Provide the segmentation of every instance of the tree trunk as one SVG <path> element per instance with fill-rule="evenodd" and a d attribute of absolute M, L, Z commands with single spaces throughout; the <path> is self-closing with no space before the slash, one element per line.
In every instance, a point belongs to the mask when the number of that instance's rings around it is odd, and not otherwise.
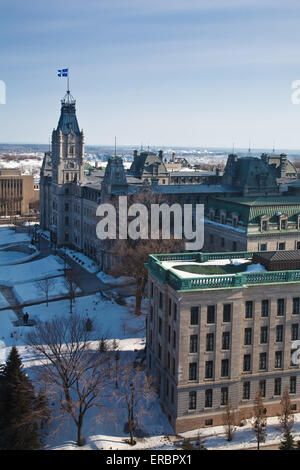
<path fill-rule="evenodd" d="M 78 446 L 82 446 L 83 445 L 82 434 L 82 416 L 79 416 L 78 422 L 77 425 L 77 444 Z"/>

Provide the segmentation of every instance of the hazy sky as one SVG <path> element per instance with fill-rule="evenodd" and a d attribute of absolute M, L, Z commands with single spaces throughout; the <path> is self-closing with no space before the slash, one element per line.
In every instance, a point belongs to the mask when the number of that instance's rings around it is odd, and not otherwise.
<path fill-rule="evenodd" d="M 225 146 L 248 147 L 250 138 L 253 147 L 272 147 L 274 139 L 276 148 L 300 148 L 300 107 L 291 103 L 291 83 L 300 78 L 300 0 L 50 0 L 0 0 L 0 79 L 5 81 L 7 88 L 7 104 L 0 106 L 0 142 L 26 142 L 47 143 L 53 127 L 57 125 L 61 99 L 66 88 L 66 79 L 57 77 L 57 68 L 69 67 L 71 92 L 76 99 L 79 124 L 85 131 L 87 144 L 113 144 L 115 134 L 119 143 L 167 146 Z"/>

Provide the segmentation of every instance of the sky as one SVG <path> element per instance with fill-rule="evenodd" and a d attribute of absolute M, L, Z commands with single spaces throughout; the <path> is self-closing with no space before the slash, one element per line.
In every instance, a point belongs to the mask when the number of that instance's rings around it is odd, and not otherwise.
<path fill-rule="evenodd" d="M 60 109 L 60 100 L 66 91 L 66 79 L 57 77 L 57 68 L 70 67 L 70 89 L 76 101 L 79 126 L 84 129 L 87 145 L 114 145 L 115 135 L 119 144 L 167 147 L 172 146 L 211 147 L 248 147 L 250 140 L 252 148 L 300 149 L 300 105 L 291 103 L 292 82 L 300 79 L 300 0 L 56 0 L 0 0 L 0 79 L 6 83 L 6 104 L 0 104 L 0 142 L 37 143 L 48 143 L 53 128 L 57 126 Z"/>

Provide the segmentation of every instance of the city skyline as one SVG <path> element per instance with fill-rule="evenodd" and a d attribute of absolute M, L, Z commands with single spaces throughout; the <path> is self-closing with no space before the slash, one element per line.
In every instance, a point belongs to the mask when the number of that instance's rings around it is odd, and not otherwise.
<path fill-rule="evenodd" d="M 248 148 L 250 139 L 252 148 L 273 148 L 290 149 L 299 149 L 300 107 L 291 103 L 292 82 L 300 78 L 299 16 L 300 6 L 293 0 L 282 2 L 271 0 L 238 2 L 234 0 L 192 1 L 143 2 L 118 0 L 97 2 L 90 0 L 84 3 L 67 1 L 61 4 L 56 0 L 49 6 L 30 0 L 25 5 L 4 1 L 0 23 L 2 65 L 0 79 L 5 81 L 7 89 L 6 105 L 0 105 L 0 141 L 20 143 L 48 143 L 53 125 L 58 120 L 60 100 L 66 91 L 66 79 L 57 78 L 57 69 L 70 67 L 70 89 L 76 100 L 79 125 L 85 132 L 87 145 L 112 145 L 116 134 L 120 145 L 142 144 L 146 146 L 202 147 L 229 148 Z"/>

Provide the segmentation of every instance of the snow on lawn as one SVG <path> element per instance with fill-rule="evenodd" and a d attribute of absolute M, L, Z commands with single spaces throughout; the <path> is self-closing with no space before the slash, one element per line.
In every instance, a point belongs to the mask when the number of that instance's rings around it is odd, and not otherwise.
<path fill-rule="evenodd" d="M 28 282 L 14 285 L 14 290 L 18 298 L 21 303 L 30 302 L 34 302 L 39 300 L 43 301 L 46 300 L 46 296 L 44 292 L 39 289 L 37 281 L 33 282 Z M 59 277 L 51 278 L 51 282 L 55 283 L 49 287 L 49 294 L 48 298 L 51 299 L 61 296 L 68 293 L 68 288 L 66 284 L 64 276 Z M 77 287 L 76 292 L 80 292 L 79 286 Z"/>
<path fill-rule="evenodd" d="M 2 294 L 0 290 L 0 308 L 9 307 L 9 304 L 4 296 Z M 1 335 L 1 331 L 0 329 L 0 333 Z"/>
<path fill-rule="evenodd" d="M 57 276 L 62 274 L 63 268 L 63 261 L 58 257 L 52 255 L 48 256 L 48 257 L 20 265 L 7 266 L 3 267 L 0 266 L 0 285 L 2 280 L 5 282 L 9 282 L 14 284 L 19 283 L 40 279 L 51 276 Z"/>
<path fill-rule="evenodd" d="M 0 245 L 2 245 L 21 242 L 29 242 L 30 238 L 28 234 L 26 233 L 17 233 L 13 230 L 7 227 L 0 227 Z"/>
<path fill-rule="evenodd" d="M 104 283 L 115 285 L 120 285 L 134 282 L 134 279 L 129 277 L 124 276 L 116 277 L 109 275 L 102 271 L 100 271 L 96 276 Z"/>
<path fill-rule="evenodd" d="M 250 418 L 243 427 L 237 427 L 233 440 L 229 442 L 226 439 L 223 426 L 209 427 L 210 428 L 199 429 L 200 433 L 205 439 L 205 445 L 208 449 L 221 450 L 235 450 L 240 449 L 255 448 L 257 445 Z M 267 418 L 267 434 L 265 443 L 260 445 L 271 445 L 280 443 L 281 435 L 282 437 L 279 427 L 278 417 Z M 294 427 L 292 432 L 294 436 L 295 440 L 300 440 L 300 413 L 294 415 L 295 419 Z M 186 438 L 196 437 L 198 433 L 198 430 L 184 432 L 180 435 Z"/>
<path fill-rule="evenodd" d="M 66 253 L 69 257 L 79 264 L 90 273 L 94 273 L 99 271 L 99 265 L 92 260 L 88 257 L 77 251 L 72 250 L 68 248 L 64 248 L 66 249 L 61 249 L 61 253 L 62 252 Z"/>

